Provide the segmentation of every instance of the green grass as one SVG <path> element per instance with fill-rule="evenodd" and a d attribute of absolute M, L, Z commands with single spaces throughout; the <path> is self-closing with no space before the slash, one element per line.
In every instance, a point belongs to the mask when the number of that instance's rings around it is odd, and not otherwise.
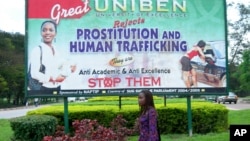
<path fill-rule="evenodd" d="M 11 129 L 9 120 L 5 119 L 0 119 L 0 141 L 11 141 L 11 136 L 12 138 L 13 133 L 12 129 Z"/>
<path fill-rule="evenodd" d="M 175 134 L 161 135 L 162 141 L 228 141 L 229 139 L 229 130 L 228 132 L 218 133 L 198 134 L 193 133 L 192 137 L 189 137 L 188 134 Z M 244 110 L 234 111 L 230 110 L 229 113 L 228 118 L 229 120 L 229 124 L 250 124 L 250 109 L 246 110 Z M 5 119 L 0 119 L 0 141 L 12 141 L 10 140 L 13 134 L 13 131 L 11 130 L 9 121 Z M 98 102 L 98 100 L 92 100 L 89 102 L 74 103 L 70 103 L 70 105 L 77 105 L 81 104 L 92 105 L 116 105 L 119 103 L 117 98 L 116 102 L 116 97 L 114 101 L 114 99 L 104 100 Z M 186 99 L 184 98 L 178 98 L 176 99 L 167 99 L 167 104 L 170 103 L 186 103 Z M 137 102 L 137 98 L 134 98 L 130 99 L 122 99 L 122 104 L 126 105 L 129 104 L 138 104 Z M 161 98 L 155 98 L 155 103 L 158 104 L 163 104 L 163 99 Z M 128 141 L 136 141 L 138 140 L 138 136 L 128 137 Z M 194 101 L 203 101 L 199 99 L 195 99 L 191 100 Z M 62 105 L 62 103 L 60 104 L 54 104 L 57 105 Z"/>
<path fill-rule="evenodd" d="M 191 137 L 190 137 L 186 134 L 175 134 L 165 135 L 161 135 L 161 137 L 162 141 L 212 141 L 210 140 L 215 141 L 229 141 L 229 133 L 225 132 L 223 133 L 210 133 L 205 135 L 195 134 Z M 128 141 L 137 141 L 138 139 L 137 135 L 136 137 L 130 137 L 129 136 Z"/>
<path fill-rule="evenodd" d="M 228 121 L 229 119 L 229 124 L 250 124 L 250 110 L 248 109 L 246 110 L 238 110 L 236 111 L 230 110 L 229 113 L 228 117 L 229 115 Z"/>
<path fill-rule="evenodd" d="M 98 97 L 90 98 L 88 101 L 90 102 L 69 102 L 69 105 L 119 105 L 119 98 L 117 96 L 115 97 L 112 96 L 112 97 L 105 98 L 101 97 L 102 98 Z M 121 100 L 122 105 L 138 105 L 138 98 L 136 97 L 123 97 Z M 185 98 L 175 98 L 171 99 L 167 99 L 167 103 L 165 104 L 172 103 L 186 103 L 187 99 Z M 154 97 L 154 103 L 157 104 L 164 104 L 164 98 L 162 97 Z M 204 101 L 204 99 L 193 99 L 192 102 L 210 102 L 208 101 Z M 54 104 L 55 106 L 57 105 L 61 105 L 59 106 L 63 105 L 61 103 L 59 104 Z"/>

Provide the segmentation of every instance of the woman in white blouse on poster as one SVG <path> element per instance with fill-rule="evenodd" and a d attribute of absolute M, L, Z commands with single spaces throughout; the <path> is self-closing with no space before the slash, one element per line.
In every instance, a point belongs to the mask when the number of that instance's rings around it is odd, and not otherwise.
<path fill-rule="evenodd" d="M 63 82 L 69 74 L 74 72 L 76 69 L 76 65 L 69 65 L 69 64 L 62 61 L 63 59 L 59 54 L 56 48 L 53 44 L 55 37 L 57 33 L 57 24 L 53 21 L 47 20 L 49 21 L 44 21 L 41 26 L 41 30 L 42 42 L 39 46 L 35 47 L 32 51 L 29 59 L 30 61 L 30 73 L 32 78 L 38 80 L 42 85 L 40 90 L 59 90 L 60 88 L 61 82 Z M 39 69 L 41 65 L 41 61 L 45 68 L 45 72 L 40 72 Z"/>

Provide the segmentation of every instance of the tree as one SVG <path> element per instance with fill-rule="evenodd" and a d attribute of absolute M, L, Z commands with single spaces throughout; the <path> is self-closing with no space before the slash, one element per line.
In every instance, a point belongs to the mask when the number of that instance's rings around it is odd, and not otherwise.
<path fill-rule="evenodd" d="M 8 90 L 8 86 L 7 88 L 8 84 L 2 76 L 0 74 L 0 97 L 2 97 L 2 93 Z"/>
<path fill-rule="evenodd" d="M 228 66 L 230 71 L 229 72 L 229 76 L 230 80 L 229 78 L 230 82 L 229 85 L 230 91 L 233 91 L 237 93 L 240 92 L 239 86 L 240 88 L 240 83 L 238 78 L 240 77 L 240 72 L 238 70 L 239 65 L 238 67 L 236 64 L 232 62 L 232 64 L 231 62 Z"/>
<path fill-rule="evenodd" d="M 250 76 L 247 71 L 248 70 L 249 72 L 249 68 L 247 68 L 248 62 L 247 55 L 249 55 L 250 40 L 249 41 L 250 35 L 250 25 L 249 21 L 250 17 L 250 5 L 245 5 L 241 3 L 233 3 L 235 2 L 228 4 L 228 9 L 233 8 L 238 10 L 239 15 L 239 19 L 235 21 L 228 21 L 228 29 L 229 33 L 228 36 L 230 43 L 229 41 L 230 56 L 231 60 L 229 60 L 229 73 L 230 81 L 229 85 L 230 91 L 235 91 L 238 95 L 243 96 L 248 95 L 249 90 L 249 82 L 247 82 L 250 78 Z M 230 16 L 232 15 L 227 15 Z"/>
<path fill-rule="evenodd" d="M 7 99 L 10 104 L 11 99 L 15 98 L 13 99 L 17 102 L 14 104 L 19 104 L 22 99 L 23 99 L 24 95 L 24 43 L 24 36 L 19 34 L 12 34 L 4 32 L 0 32 L 0 84 L 0 98 L 7 98 Z"/>
<path fill-rule="evenodd" d="M 243 54 L 243 61 L 240 65 L 239 67 L 239 71 L 241 75 L 240 74 L 239 80 L 241 85 L 240 86 L 240 90 L 242 91 L 249 92 L 250 90 L 250 49 L 246 50 L 245 50 Z"/>
<path fill-rule="evenodd" d="M 233 21 L 229 21 L 228 25 L 229 29 L 229 37 L 231 40 L 230 45 L 231 43 L 230 49 L 231 47 L 231 54 L 232 58 L 230 62 L 230 63 L 234 63 L 237 65 L 239 65 L 242 61 L 242 55 L 245 49 L 249 48 L 250 46 L 250 42 L 248 38 L 250 37 L 250 25 L 249 21 L 250 17 L 250 5 L 246 5 L 239 3 L 231 3 L 227 6 L 232 7 L 237 7 L 235 8 L 239 9 L 239 13 L 240 17 L 238 21 L 234 22 Z"/>

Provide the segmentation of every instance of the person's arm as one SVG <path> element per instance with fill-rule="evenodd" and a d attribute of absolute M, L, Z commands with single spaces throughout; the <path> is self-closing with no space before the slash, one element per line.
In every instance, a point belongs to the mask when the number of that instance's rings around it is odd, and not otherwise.
<path fill-rule="evenodd" d="M 58 82 L 63 82 L 65 80 L 66 76 L 60 75 L 53 81 Z"/>
<path fill-rule="evenodd" d="M 156 110 L 152 108 L 151 110 L 150 108 L 148 115 L 149 113 L 149 139 L 150 137 L 149 141 L 156 141 L 158 139 L 157 124 L 157 115 Z"/>
<path fill-rule="evenodd" d="M 70 74 L 75 72 L 77 67 L 76 62 L 72 60 L 69 58 L 62 57 L 62 56 L 66 56 L 65 55 L 55 48 L 54 49 L 56 52 L 56 56 L 58 63 L 59 75 L 66 77 L 70 75 Z"/>
<path fill-rule="evenodd" d="M 54 76 L 54 82 L 62 82 L 66 79 L 69 74 L 70 70 L 68 67 L 68 69 L 64 68 L 68 66 L 66 62 L 65 58 L 63 58 L 60 52 L 60 51 L 55 48 L 54 49 L 55 53 L 54 57 L 56 58 L 57 65 L 56 63 L 57 67 L 56 68 L 58 69 L 54 70 L 58 73 L 56 74 L 58 75 Z"/>
<path fill-rule="evenodd" d="M 41 51 L 39 47 L 36 47 L 32 50 L 31 55 L 29 59 L 30 65 L 27 67 L 31 67 L 30 70 L 31 68 L 30 72 L 32 77 L 33 78 L 41 82 L 48 82 L 50 80 L 50 76 L 47 75 L 40 72 L 39 71 L 39 70 L 41 63 L 40 61 Z"/>
<path fill-rule="evenodd" d="M 199 53 L 199 57 L 205 62 L 205 56 L 201 48 L 199 47 L 197 47 L 197 49 Z"/>

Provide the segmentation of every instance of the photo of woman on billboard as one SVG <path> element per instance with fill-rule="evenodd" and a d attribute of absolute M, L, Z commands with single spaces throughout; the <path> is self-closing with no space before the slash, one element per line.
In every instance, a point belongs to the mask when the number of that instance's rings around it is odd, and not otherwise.
<path fill-rule="evenodd" d="M 76 65 L 72 65 L 66 64 L 65 63 L 60 56 L 58 51 L 53 43 L 56 42 L 57 28 L 57 24 L 53 21 L 49 20 L 45 20 L 41 25 L 41 27 L 40 31 L 42 39 L 41 40 L 41 44 L 33 49 L 30 55 L 28 69 L 28 86 L 29 90 L 42 90 L 40 91 L 47 90 L 59 90 L 60 88 L 61 82 L 63 82 L 69 74 L 74 72 L 76 69 Z"/>
<path fill-rule="evenodd" d="M 192 87 L 190 86 L 197 87 L 197 76 L 196 71 L 193 67 L 192 69 L 191 61 L 190 61 L 193 57 L 197 56 L 201 57 L 199 58 L 204 61 L 205 64 L 205 56 L 203 52 L 204 48 L 205 48 L 206 44 L 203 40 L 201 40 L 196 44 L 198 45 L 195 45 L 181 58 L 180 62 L 182 66 L 182 76 L 185 84 L 187 88 L 188 88 Z"/>

